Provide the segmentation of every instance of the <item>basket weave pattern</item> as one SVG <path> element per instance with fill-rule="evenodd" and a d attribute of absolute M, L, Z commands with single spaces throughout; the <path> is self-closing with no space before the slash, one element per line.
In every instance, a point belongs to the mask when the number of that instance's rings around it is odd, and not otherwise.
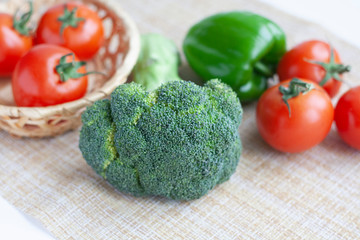
<path fill-rule="evenodd" d="M 87 67 L 89 71 L 95 70 L 105 73 L 107 77 L 97 75 L 89 76 L 89 83 L 87 94 L 82 98 L 78 100 L 58 105 L 46 107 L 16 107 L 14 103 L 11 91 L 11 83 L 10 79 L 4 80 L 1 79 L 0 90 L 0 128 L 15 136 L 32 137 L 37 137 L 54 136 L 76 128 L 81 124 L 81 114 L 85 108 L 95 101 L 99 99 L 108 97 L 117 86 L 125 82 L 132 69 L 136 62 L 138 56 L 140 45 L 139 35 L 136 26 L 124 11 L 120 8 L 115 0 L 102 1 L 90 0 L 81 0 L 92 9 L 96 11 L 101 18 L 105 29 L 105 38 L 104 45 L 99 51 L 95 58 L 89 62 Z M 60 2 L 49 0 L 34 0 L 34 13 L 41 13 L 51 6 Z M 12 13 L 20 6 L 24 5 L 24 1 L 17 0 L 8 2 L 5 9 Z M 35 20 L 39 18 L 40 14 L 34 16 Z"/>

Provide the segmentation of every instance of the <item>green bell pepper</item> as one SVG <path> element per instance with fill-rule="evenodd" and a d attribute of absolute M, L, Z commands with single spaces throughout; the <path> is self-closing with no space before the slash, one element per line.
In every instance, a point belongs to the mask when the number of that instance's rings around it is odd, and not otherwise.
<path fill-rule="evenodd" d="M 189 64 L 192 68 L 203 80 L 207 81 L 214 78 L 219 78 L 224 82 L 232 87 L 242 102 L 247 102 L 258 99 L 267 88 L 268 79 L 275 74 L 277 65 L 286 50 L 286 40 L 285 35 L 281 28 L 273 22 L 259 15 L 249 12 L 232 11 L 234 12 L 219 13 L 204 19 L 196 24 L 190 29 L 185 38 L 183 44 L 184 53 Z"/>

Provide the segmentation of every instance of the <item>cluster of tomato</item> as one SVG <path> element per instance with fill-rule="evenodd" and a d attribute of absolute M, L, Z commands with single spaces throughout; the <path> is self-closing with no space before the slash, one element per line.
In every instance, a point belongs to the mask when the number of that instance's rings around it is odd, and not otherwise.
<path fill-rule="evenodd" d="M 16 105 L 28 107 L 55 105 L 78 99 L 85 95 L 88 83 L 85 60 L 92 59 L 104 42 L 104 31 L 101 19 L 98 14 L 85 5 L 75 2 L 69 2 L 48 9 L 41 17 L 36 29 L 32 32 L 28 27 L 33 10 L 30 2 L 30 11 L 19 17 L 6 14 L 0 14 L 0 78 L 11 77 L 13 94 Z"/>
<path fill-rule="evenodd" d="M 256 115 L 257 125 L 261 135 L 267 143 L 276 149 L 285 152 L 302 152 L 320 143 L 326 137 L 330 130 L 334 119 L 335 121 L 338 133 L 345 142 L 356 149 L 360 149 L 360 87 L 351 88 L 339 99 L 334 110 L 331 100 L 338 92 L 342 84 L 341 74 L 350 70 L 350 67 L 342 64 L 337 51 L 326 43 L 321 41 L 308 41 L 296 46 L 285 54 L 278 65 L 277 73 L 279 77 L 280 83 L 273 87 L 268 89 L 260 98 L 257 106 Z"/>

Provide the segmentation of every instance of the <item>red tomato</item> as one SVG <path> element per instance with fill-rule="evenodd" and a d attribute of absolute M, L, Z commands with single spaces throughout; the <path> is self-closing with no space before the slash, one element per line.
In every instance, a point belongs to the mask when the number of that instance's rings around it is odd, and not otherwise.
<path fill-rule="evenodd" d="M 10 77 L 18 61 L 33 45 L 33 41 L 32 36 L 26 34 L 26 30 L 27 29 L 21 29 L 25 31 L 25 32 L 21 33 L 17 30 L 14 26 L 13 16 L 6 14 L 0 13 L 0 73 L 0 77 Z M 29 16 L 30 19 L 31 12 Z"/>
<path fill-rule="evenodd" d="M 83 4 L 74 2 L 67 3 L 55 6 L 47 10 L 40 20 L 38 26 L 36 33 L 36 43 L 47 43 L 54 44 L 66 47 L 73 51 L 80 59 L 88 60 L 94 56 L 102 45 L 104 41 L 104 31 L 102 22 L 97 13 L 93 11 Z"/>
<path fill-rule="evenodd" d="M 12 88 L 15 101 L 18 106 L 23 106 L 27 107 L 55 105 L 78 99 L 85 95 L 88 81 L 86 76 L 80 76 L 86 73 L 84 62 L 77 62 L 75 69 L 72 64 L 73 60 L 77 61 L 79 59 L 73 55 L 63 59 L 67 62 L 61 65 L 66 68 L 65 71 L 61 69 L 56 69 L 59 64 L 62 57 L 72 53 L 71 50 L 55 45 L 43 44 L 34 47 L 26 54 L 21 58 L 16 66 L 12 79 Z M 64 81 L 61 80 L 60 72 L 70 72 L 72 76 L 77 76 Z"/>
<path fill-rule="evenodd" d="M 280 85 L 288 89 L 292 89 L 289 94 L 295 94 L 296 88 L 301 87 L 293 85 L 289 88 L 290 79 L 268 89 L 259 100 L 256 111 L 256 116 L 257 126 L 260 134 L 268 144 L 279 151 L 292 153 L 297 152 L 301 152 L 311 148 L 320 143 L 327 135 L 331 128 L 334 114 L 334 110 L 330 98 L 327 94 L 320 86 L 313 82 L 308 80 L 301 80 L 308 85 L 307 88 L 311 85 L 315 87 L 307 92 L 302 92 L 295 96 L 288 99 L 289 109 L 283 99 L 283 95 L 280 91 Z M 290 109 L 291 116 L 288 114 Z"/>
<path fill-rule="evenodd" d="M 340 136 L 347 144 L 356 149 L 360 150 L 360 85 L 347 91 L 339 100 L 336 106 L 335 111 L 335 121 L 338 132 Z"/>
<path fill-rule="evenodd" d="M 304 42 L 296 46 L 284 55 L 278 65 L 277 71 L 280 81 L 283 81 L 295 77 L 307 79 L 311 80 L 321 85 L 326 91 L 330 97 L 334 97 L 338 92 L 341 86 L 341 74 L 350 70 L 350 67 L 342 65 L 337 51 L 324 42 L 315 40 Z M 333 57 L 331 57 L 331 52 L 333 52 Z"/>

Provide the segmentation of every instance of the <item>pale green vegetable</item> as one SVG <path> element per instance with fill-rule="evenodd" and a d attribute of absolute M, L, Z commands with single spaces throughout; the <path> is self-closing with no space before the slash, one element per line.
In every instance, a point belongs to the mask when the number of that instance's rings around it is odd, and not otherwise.
<path fill-rule="evenodd" d="M 156 89 L 166 82 L 172 82 L 170 81 L 180 80 L 178 73 L 178 68 L 180 64 L 180 59 L 178 50 L 175 44 L 172 40 L 166 38 L 159 34 L 152 33 L 148 34 L 141 35 L 141 49 L 139 57 L 136 65 L 133 71 L 133 81 L 140 84 L 144 87 L 146 91 L 152 91 Z"/>

